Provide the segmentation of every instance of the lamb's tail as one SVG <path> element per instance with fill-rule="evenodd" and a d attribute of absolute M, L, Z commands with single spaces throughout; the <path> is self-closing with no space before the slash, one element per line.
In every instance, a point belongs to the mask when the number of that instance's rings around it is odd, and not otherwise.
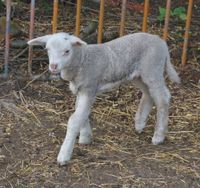
<path fill-rule="evenodd" d="M 169 77 L 169 78 L 171 81 L 179 84 L 180 82 L 180 78 L 177 73 L 170 61 L 170 57 L 169 54 L 166 60 L 166 70 L 167 74 Z"/>

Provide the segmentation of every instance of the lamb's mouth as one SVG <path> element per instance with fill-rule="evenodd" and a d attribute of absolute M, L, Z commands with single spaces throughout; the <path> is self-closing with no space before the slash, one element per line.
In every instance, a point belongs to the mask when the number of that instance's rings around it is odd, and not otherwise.
<path fill-rule="evenodd" d="M 53 74 L 59 74 L 60 72 L 60 70 L 48 70 Z"/>

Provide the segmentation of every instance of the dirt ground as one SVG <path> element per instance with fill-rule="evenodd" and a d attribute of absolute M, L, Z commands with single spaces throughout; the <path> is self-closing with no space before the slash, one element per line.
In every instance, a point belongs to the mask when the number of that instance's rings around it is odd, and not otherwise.
<path fill-rule="evenodd" d="M 155 146 L 150 143 L 155 123 L 155 110 L 154 108 L 148 121 L 148 125 L 142 134 L 138 134 L 134 129 L 134 116 L 137 109 L 141 93 L 131 83 L 110 92 L 98 96 L 91 114 L 93 133 L 93 141 L 91 145 L 82 145 L 76 144 L 71 162 L 66 166 L 60 167 L 55 161 L 66 132 L 67 120 L 74 110 L 74 104 L 75 98 L 68 88 L 68 83 L 61 80 L 45 81 L 39 81 L 27 79 L 27 53 L 24 53 L 11 62 L 9 80 L 0 79 L 0 188 L 20 188 L 24 187 L 31 188 L 59 188 L 63 187 L 78 188 L 118 188 L 147 187 L 192 188 L 200 187 L 200 48 L 199 32 L 200 28 L 200 1 L 195 1 L 192 24 L 190 46 L 188 50 L 188 61 L 185 67 L 180 67 L 180 61 L 182 46 L 182 35 L 184 31 L 184 22 L 172 18 L 170 26 L 170 37 L 168 41 L 173 63 L 180 74 L 182 82 L 179 86 L 168 82 L 172 97 L 170 109 L 169 124 L 169 132 L 163 145 Z M 50 7 L 41 8 L 48 5 L 41 5 L 36 12 L 36 24 L 35 37 L 51 31 Z M 58 30 L 74 31 L 74 8 L 66 5 L 59 14 L 59 25 Z M 28 21 L 29 9 L 26 3 L 16 8 L 15 15 L 25 34 L 22 38 L 28 38 Z M 128 10 L 127 14 L 126 33 L 140 31 L 142 14 Z M 120 9 L 116 7 L 107 7 L 105 23 L 105 29 L 112 30 L 118 26 Z M 155 1 L 155 7 L 151 7 L 151 13 L 149 27 L 149 32 L 161 34 L 163 25 L 156 21 L 158 6 L 164 6 L 160 1 Z M 82 13 L 82 25 L 92 18 L 97 18 L 98 13 L 85 10 Z M 46 64 L 42 60 L 34 63 L 33 68 L 41 73 L 46 69 Z M 5 41 L 1 41 L 0 56 L 0 71 L 2 71 L 4 52 L 3 45 Z M 11 59 L 19 54 L 23 49 L 11 49 Z M 46 58 L 45 52 L 34 52 L 34 57 Z M 183 1 L 179 1 L 178 6 L 185 5 Z M 25 79 L 18 79 L 19 75 Z M 177 2 L 172 5 L 177 7 Z"/>

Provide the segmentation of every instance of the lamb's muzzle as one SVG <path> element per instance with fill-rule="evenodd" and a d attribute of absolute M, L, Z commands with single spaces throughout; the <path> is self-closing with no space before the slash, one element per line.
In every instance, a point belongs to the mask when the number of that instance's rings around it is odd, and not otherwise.
<path fill-rule="evenodd" d="M 77 96 L 75 112 L 69 118 L 66 137 L 61 147 L 57 160 L 59 164 L 64 165 L 70 160 L 76 138 L 80 134 L 79 139 L 79 143 L 87 144 L 91 142 L 92 138 L 92 133 L 89 120 L 89 115 L 96 96 L 97 94 L 108 90 L 114 87 L 127 82 L 132 81 L 143 93 L 135 119 L 135 128 L 137 132 L 142 132 L 146 125 L 147 118 L 154 104 L 157 106 L 157 117 L 154 134 L 152 140 L 152 144 L 158 144 L 164 141 L 168 125 L 168 112 L 170 97 L 170 93 L 165 83 L 164 74 L 165 70 L 170 79 L 174 82 L 180 83 L 180 79 L 177 74 L 170 61 L 170 56 L 166 42 L 159 38 L 158 36 L 145 33 L 137 33 L 125 36 L 104 44 L 88 45 L 80 39 L 66 33 L 56 33 L 58 34 L 49 35 L 31 40 L 27 43 L 30 45 L 45 45 L 48 50 L 49 62 L 49 68 L 52 73 L 60 72 L 63 79 L 70 82 L 70 89 Z"/>

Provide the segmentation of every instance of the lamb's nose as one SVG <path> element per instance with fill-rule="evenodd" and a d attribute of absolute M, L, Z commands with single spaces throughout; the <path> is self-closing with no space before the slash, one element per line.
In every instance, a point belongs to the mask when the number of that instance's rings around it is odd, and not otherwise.
<path fill-rule="evenodd" d="M 53 70 L 56 70 L 58 66 L 58 64 L 50 64 L 50 68 Z"/>

